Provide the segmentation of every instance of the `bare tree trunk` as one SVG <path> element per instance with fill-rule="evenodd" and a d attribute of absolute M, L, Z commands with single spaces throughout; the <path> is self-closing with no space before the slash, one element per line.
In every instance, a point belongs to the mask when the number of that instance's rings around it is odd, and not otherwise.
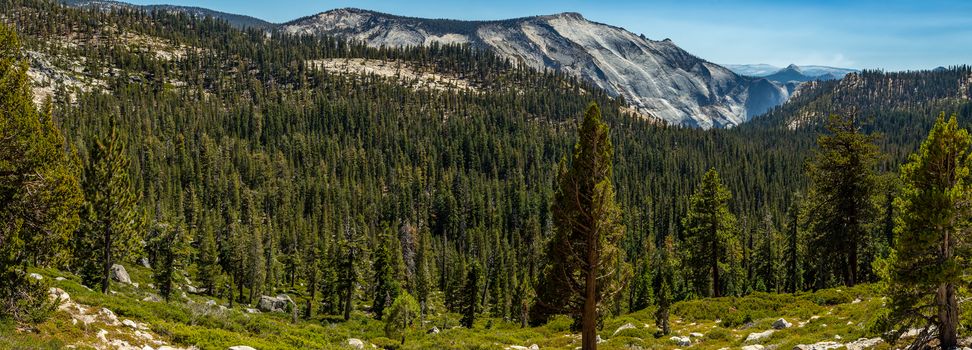
<path fill-rule="evenodd" d="M 714 297 L 721 297 L 720 275 L 718 265 L 718 257 L 717 244 L 713 239 L 713 250 L 712 248 L 713 256 L 711 261 L 712 279 L 713 279 L 712 284 L 713 289 L 711 295 Z"/>
<path fill-rule="evenodd" d="M 856 241 L 852 241 L 849 245 L 849 260 L 847 265 L 848 267 L 848 277 L 847 286 L 854 286 L 857 281 L 858 259 L 857 245 L 858 245 Z"/>
<path fill-rule="evenodd" d="M 598 268 L 597 243 L 596 234 L 587 238 L 587 263 L 585 279 L 585 295 L 584 304 L 582 312 L 582 350 L 595 350 L 597 347 L 597 335 L 596 331 L 597 315 L 597 300 L 596 277 Z"/>
<path fill-rule="evenodd" d="M 111 252 L 111 226 L 110 222 L 106 222 L 106 226 L 104 235 L 103 250 L 104 259 L 103 264 L 102 284 L 101 287 L 103 294 L 107 294 L 109 289 L 109 285 L 110 271 L 112 265 Z"/>
<path fill-rule="evenodd" d="M 938 307 L 938 317 L 940 324 L 938 324 L 940 345 L 942 349 L 952 349 L 956 347 L 957 341 L 958 309 L 955 287 L 953 283 L 949 283 L 940 285 L 936 296 Z"/>

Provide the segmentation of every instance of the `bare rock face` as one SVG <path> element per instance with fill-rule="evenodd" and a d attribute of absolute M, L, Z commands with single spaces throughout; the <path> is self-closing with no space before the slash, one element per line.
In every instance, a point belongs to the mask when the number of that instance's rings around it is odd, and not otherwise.
<path fill-rule="evenodd" d="M 439 44 L 466 44 L 491 51 L 504 58 L 539 69 L 552 69 L 573 75 L 597 86 L 613 96 L 621 96 L 638 112 L 670 123 L 706 128 L 735 126 L 786 101 L 789 96 L 787 89 L 766 79 L 740 76 L 726 68 L 699 58 L 681 49 L 670 40 L 654 41 L 614 26 L 593 22 L 576 13 L 568 13 L 495 21 L 464 21 L 410 18 L 357 9 L 337 9 L 282 24 L 281 30 L 291 33 L 336 35 L 364 42 L 372 46 L 400 47 Z"/>

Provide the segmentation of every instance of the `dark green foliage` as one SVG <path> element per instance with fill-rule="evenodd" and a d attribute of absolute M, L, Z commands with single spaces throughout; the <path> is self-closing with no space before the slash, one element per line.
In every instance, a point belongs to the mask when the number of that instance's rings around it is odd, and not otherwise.
<path fill-rule="evenodd" d="M 889 271 L 888 292 L 890 299 L 890 312 L 885 322 L 885 330 L 895 330 L 891 335 L 895 338 L 912 327 L 922 328 L 933 326 L 933 331 L 919 336 L 917 342 L 928 341 L 927 337 L 936 334 L 943 349 L 956 346 L 959 321 L 959 302 L 969 269 L 967 258 L 972 252 L 969 237 L 972 212 L 968 204 L 972 199 L 971 177 L 969 165 L 972 138 L 965 129 L 959 128 L 955 116 L 947 120 L 942 114 L 921 147 L 901 169 L 901 192 L 895 203 L 899 213 L 895 228 L 897 240 Z"/>
<path fill-rule="evenodd" d="M 377 250 L 373 252 L 373 260 L 372 271 L 375 275 L 375 280 L 374 295 L 372 309 L 376 319 L 381 320 L 384 312 L 384 309 L 393 302 L 400 292 L 398 264 L 389 246 L 393 244 L 387 233 L 380 236 L 377 246 Z"/>
<path fill-rule="evenodd" d="M 126 261 L 141 249 L 141 220 L 138 205 L 139 197 L 128 174 L 130 163 L 124 143 L 120 138 L 115 128 L 111 128 L 107 136 L 96 139 L 90 147 L 88 159 L 85 164 L 82 182 L 85 196 L 85 203 L 82 209 L 82 224 L 74 239 L 74 265 L 85 284 L 91 286 L 100 286 L 102 293 L 108 293 L 110 269 L 112 265 L 122 261 Z"/>
<path fill-rule="evenodd" d="M 9 317 L 19 322 L 40 322 L 54 310 L 47 299 L 47 289 L 45 285 L 27 276 L 26 267 L 30 265 L 61 266 L 65 261 L 64 247 L 78 224 L 77 208 L 82 198 L 76 175 L 77 169 L 72 152 L 65 151 L 64 142 L 49 109 L 41 113 L 34 105 L 27 74 L 27 65 L 21 54 L 21 44 L 15 32 L 4 25 L 0 25 L 0 282 L 0 319 Z"/>
<path fill-rule="evenodd" d="M 188 232 L 182 222 L 157 222 L 149 233 L 147 250 L 152 257 L 153 279 L 156 287 L 163 298 L 168 302 L 177 282 L 181 280 L 181 272 L 185 270 L 190 252 Z"/>
<path fill-rule="evenodd" d="M 460 323 L 463 327 L 472 328 L 479 308 L 479 300 L 481 280 L 482 278 L 480 265 L 474 262 L 468 272 L 465 279 L 465 286 L 463 287 L 462 310 L 462 316 Z"/>
<path fill-rule="evenodd" d="M 685 229 L 685 251 L 687 255 L 685 262 L 692 272 L 695 294 L 702 296 L 718 297 L 727 294 L 738 294 L 738 287 L 733 283 L 738 283 L 736 276 L 741 255 L 735 217 L 729 210 L 728 204 L 732 194 L 722 184 L 718 172 L 711 168 L 703 178 L 691 200 L 691 205 L 683 221 Z"/>
<path fill-rule="evenodd" d="M 671 305 L 674 301 L 675 277 L 676 266 L 675 261 L 674 241 L 671 236 L 667 236 L 654 259 L 654 278 L 652 285 L 657 306 L 654 316 L 656 326 L 660 331 L 662 335 L 668 335 L 671 330 L 669 322 L 669 314 Z"/>
<path fill-rule="evenodd" d="M 827 126 L 827 132 L 818 137 L 819 149 L 807 169 L 811 184 L 809 195 L 805 204 L 811 233 L 809 255 L 813 257 L 813 280 L 815 288 L 831 286 L 833 280 L 840 280 L 844 285 L 851 286 L 857 283 L 869 268 L 868 264 L 862 264 L 862 256 L 871 233 L 867 226 L 875 220 L 876 210 L 871 197 L 876 194 L 876 165 L 879 156 L 878 149 L 874 144 L 875 136 L 866 134 L 857 120 L 850 117 L 831 116 Z"/>

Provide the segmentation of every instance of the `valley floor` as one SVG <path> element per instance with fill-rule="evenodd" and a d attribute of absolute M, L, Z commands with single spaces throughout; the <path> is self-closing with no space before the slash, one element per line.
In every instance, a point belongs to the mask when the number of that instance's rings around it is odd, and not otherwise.
<path fill-rule="evenodd" d="M 108 296 L 80 285 L 76 276 L 53 270 L 34 270 L 51 285 L 53 293 L 65 299 L 55 316 L 32 328 L 6 324 L 0 325 L 0 349 L 53 349 L 66 348 L 89 349 L 223 349 L 243 345 L 258 349 L 331 349 L 350 348 L 360 340 L 363 348 L 397 348 L 400 343 L 384 337 L 383 323 L 358 310 L 347 323 L 339 317 L 323 316 L 292 322 L 292 315 L 284 313 L 251 313 L 250 306 L 236 305 L 230 309 L 225 301 L 178 291 L 171 302 L 159 301 L 148 285 L 150 270 L 135 266 L 128 266 L 133 284 L 114 283 Z M 780 349 L 823 350 L 845 348 L 851 350 L 892 348 L 867 329 L 885 302 L 870 284 L 856 287 L 790 295 L 758 293 L 745 297 L 731 297 L 685 301 L 673 305 L 672 335 L 656 338 L 652 310 L 644 310 L 606 320 L 600 333 L 602 349 L 740 349 L 745 350 Z M 403 348 L 524 349 L 534 345 L 541 349 L 574 349 L 580 345 L 580 335 L 569 331 L 570 320 L 560 317 L 541 327 L 521 328 L 516 324 L 498 319 L 480 318 L 473 329 L 458 328 L 458 314 L 445 314 L 427 319 L 425 325 L 411 331 Z"/>

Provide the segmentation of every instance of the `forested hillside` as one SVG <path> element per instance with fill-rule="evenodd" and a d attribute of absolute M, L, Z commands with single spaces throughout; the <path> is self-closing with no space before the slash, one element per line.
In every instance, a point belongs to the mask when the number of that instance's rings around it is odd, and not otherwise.
<path fill-rule="evenodd" d="M 10 0 L 0 3 L 5 38 L 20 37 L 2 48 L 12 76 L 29 76 L 49 140 L 64 155 L 40 160 L 65 164 L 54 173 L 73 175 L 76 197 L 51 242 L 26 240 L 3 268 L 22 266 L 53 268 L 76 274 L 85 286 L 109 292 L 108 271 L 114 263 L 151 266 L 161 297 L 180 301 L 180 290 L 226 301 L 229 306 L 258 303 L 264 295 L 289 294 L 295 318 L 337 322 L 361 311 L 380 320 L 400 295 L 413 294 L 422 316 L 450 313 L 487 318 L 525 326 L 541 294 L 545 268 L 554 255 L 559 162 L 572 156 L 583 114 L 592 102 L 599 106 L 613 146 L 611 180 L 623 229 L 619 239 L 619 294 L 605 302 L 603 314 L 615 316 L 698 297 L 743 296 L 758 292 L 795 292 L 877 281 L 882 277 L 870 264 L 887 256 L 892 236 L 897 169 L 925 138 L 940 113 L 957 114 L 959 125 L 968 126 L 972 113 L 969 67 L 906 73 L 861 72 L 839 81 L 810 83 L 790 102 L 747 124 L 721 131 L 659 125 L 644 119 L 597 88 L 560 73 L 535 71 L 461 44 L 382 50 L 336 38 L 237 29 L 223 21 L 164 11 L 75 9 L 46 0 Z M 855 225 L 854 246 L 844 244 L 826 214 L 813 210 L 826 190 L 853 186 L 855 206 L 866 207 Z M 849 173 L 832 156 L 848 150 L 861 155 L 859 184 L 830 183 Z M 397 66 L 395 75 L 321 68 L 320 61 Z M 4 240 L 27 226 L 5 225 Z M 10 204 L 0 217 L 12 220 L 19 215 Z M 413 76 L 450 79 L 426 85 Z M 719 227 L 717 238 L 707 236 L 708 227 Z M 404 74 L 401 66 L 427 75 Z M 835 265 L 853 262 L 853 272 Z M 706 257 L 707 248 L 726 247 Z"/>

